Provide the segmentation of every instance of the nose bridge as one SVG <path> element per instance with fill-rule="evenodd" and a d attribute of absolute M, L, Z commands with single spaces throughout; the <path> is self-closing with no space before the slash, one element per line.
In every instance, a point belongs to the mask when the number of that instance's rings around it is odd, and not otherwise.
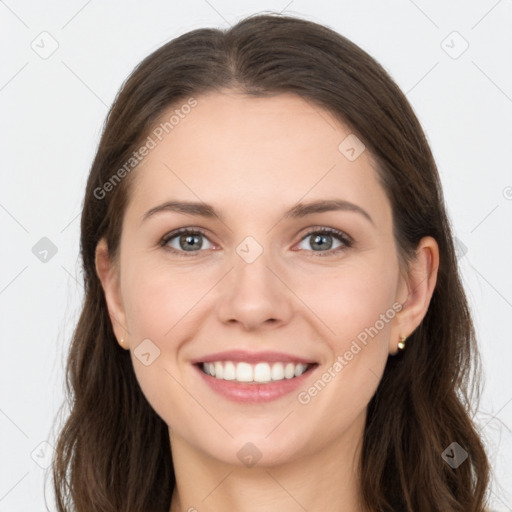
<path fill-rule="evenodd" d="M 278 283 L 272 282 L 272 278 L 276 279 L 268 267 L 272 267 L 271 252 L 268 247 L 259 242 L 252 236 L 248 236 L 237 245 L 233 257 L 233 269 L 232 282 L 233 290 L 238 293 L 238 298 L 249 302 L 254 301 L 270 300 L 271 297 L 283 291 L 275 289 Z"/>
<path fill-rule="evenodd" d="M 238 321 L 246 327 L 254 328 L 270 319 L 281 322 L 288 320 L 292 310 L 291 298 L 285 286 L 275 274 L 279 274 L 274 268 L 272 252 L 252 236 L 247 236 L 236 246 L 232 256 L 232 269 L 229 276 L 225 281 L 219 298 L 218 313 L 220 321 Z"/>

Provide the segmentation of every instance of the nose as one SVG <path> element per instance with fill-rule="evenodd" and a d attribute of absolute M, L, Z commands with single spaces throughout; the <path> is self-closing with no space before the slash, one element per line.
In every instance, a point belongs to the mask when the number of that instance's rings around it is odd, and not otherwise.
<path fill-rule="evenodd" d="M 274 267 L 264 251 L 255 261 L 248 263 L 236 253 L 233 254 L 233 268 L 219 284 L 217 308 L 218 319 L 224 323 L 237 323 L 247 330 L 253 330 L 264 327 L 265 325 L 277 327 L 289 322 L 293 314 L 293 294 L 287 286 L 286 281 Z"/>

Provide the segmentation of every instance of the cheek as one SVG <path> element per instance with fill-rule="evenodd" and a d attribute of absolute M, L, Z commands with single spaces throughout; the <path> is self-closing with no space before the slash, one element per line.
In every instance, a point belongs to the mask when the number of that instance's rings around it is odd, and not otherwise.
<path fill-rule="evenodd" d="M 342 265 L 337 269 L 323 269 L 321 273 L 302 274 L 300 279 L 295 284 L 295 289 L 307 307 L 318 316 L 324 325 L 323 331 L 331 346 L 337 353 L 348 350 L 350 341 L 358 337 L 363 343 L 366 335 L 370 339 L 378 337 L 385 338 L 395 314 L 392 305 L 394 305 L 398 271 L 395 267 L 381 264 L 377 260 L 364 264 Z M 373 328 L 377 328 L 377 334 Z"/>
<path fill-rule="evenodd" d="M 328 345 L 331 358 L 326 364 L 326 372 L 319 374 L 317 378 L 321 380 L 314 388 L 305 389 L 302 403 L 314 403 L 321 409 L 327 406 L 325 413 L 335 420 L 333 428 L 338 428 L 339 424 L 346 422 L 365 407 L 377 388 L 388 357 L 388 346 L 389 334 L 396 312 L 393 308 L 398 272 L 398 268 L 375 261 L 368 265 L 347 265 L 330 274 L 328 279 L 303 279 L 298 295 L 308 298 L 304 302 L 318 315 L 322 322 L 323 341 Z"/>
<path fill-rule="evenodd" d="M 136 336 L 153 339 L 156 343 L 166 345 L 174 338 L 173 333 L 191 318 L 193 317 L 193 307 L 198 304 L 208 287 L 208 277 L 203 274 L 199 278 L 197 272 L 176 268 L 170 269 L 163 265 L 152 265 L 148 263 L 140 262 L 127 277 L 125 286 L 127 302 L 126 306 L 127 316 L 130 322 L 130 329 Z"/>
<path fill-rule="evenodd" d="M 375 265 L 346 266 L 320 280 L 302 276 L 302 288 L 296 292 L 301 297 L 308 297 L 303 301 L 319 316 L 321 323 L 315 315 L 308 318 L 322 331 L 321 340 L 330 354 L 330 360 L 326 361 L 314 379 L 296 393 L 295 420 L 301 427 L 295 433 L 298 438 L 297 444 L 305 446 L 305 450 L 315 451 L 318 447 L 332 445 L 343 434 L 357 438 L 357 432 L 364 427 L 364 413 L 378 386 L 388 358 L 388 338 L 395 312 L 392 307 L 397 274 L 392 271 L 384 273 Z M 295 432 L 283 430 L 281 441 L 285 447 Z"/>
<path fill-rule="evenodd" d="M 180 411 L 178 424 L 188 424 L 196 421 L 201 412 L 196 409 L 193 401 L 180 384 L 184 382 L 183 368 L 179 361 L 180 347 L 191 338 L 183 332 L 191 332 L 194 319 L 194 306 L 205 292 L 205 282 L 187 272 L 175 269 L 171 271 L 161 265 L 153 265 L 148 262 L 140 261 L 131 270 L 126 272 L 126 281 L 124 285 L 126 300 L 125 308 L 129 325 L 130 334 L 133 344 L 130 351 L 134 370 L 137 380 L 144 395 L 155 411 L 168 425 L 175 425 L 176 421 L 173 411 Z M 149 357 L 144 358 L 143 353 L 150 353 Z"/>

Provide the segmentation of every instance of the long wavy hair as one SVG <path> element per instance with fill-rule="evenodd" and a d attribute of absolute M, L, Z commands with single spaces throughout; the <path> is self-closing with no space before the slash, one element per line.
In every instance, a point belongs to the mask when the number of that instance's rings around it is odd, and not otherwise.
<path fill-rule="evenodd" d="M 165 111 L 203 93 L 234 89 L 256 98 L 292 92 L 316 106 L 327 109 L 363 141 L 377 165 L 377 174 L 392 207 L 394 236 L 401 263 L 406 269 L 422 236 L 434 236 L 441 252 L 437 283 L 425 318 L 408 339 L 406 350 L 389 358 L 381 381 L 368 406 L 359 471 L 363 500 L 369 510 L 383 512 L 479 512 L 485 510 L 490 474 L 488 460 L 473 417 L 481 391 L 481 366 L 472 319 L 459 273 L 454 243 L 437 168 L 421 125 L 407 99 L 383 67 L 358 46 L 329 28 L 301 18 L 270 13 L 249 16 L 227 30 L 197 29 L 173 39 L 142 60 L 122 86 L 108 114 L 86 186 L 81 222 L 81 252 L 85 291 L 83 307 L 72 338 L 66 366 L 66 391 L 69 413 L 57 439 L 52 473 L 58 511 L 97 512 L 168 512 L 175 481 L 167 424 L 151 408 L 139 387 L 128 352 L 118 345 L 109 317 L 103 290 L 95 269 L 95 249 L 100 238 L 106 237 L 111 258 L 117 259 L 122 222 L 136 168 L 114 183 L 111 179 L 141 145 Z M 443 460 L 442 452 L 455 441 L 470 455 L 456 470 Z"/>

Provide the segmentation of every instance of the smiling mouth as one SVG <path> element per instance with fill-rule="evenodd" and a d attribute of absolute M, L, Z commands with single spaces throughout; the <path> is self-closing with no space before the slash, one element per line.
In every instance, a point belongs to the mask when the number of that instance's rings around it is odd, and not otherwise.
<path fill-rule="evenodd" d="M 316 363 L 308 363 L 310 364 L 287 362 L 261 362 L 254 364 L 246 362 L 221 361 L 197 363 L 197 365 L 202 372 L 218 380 L 223 380 L 241 383 L 242 384 L 262 384 L 290 380 L 299 377 L 319 365 Z"/>

